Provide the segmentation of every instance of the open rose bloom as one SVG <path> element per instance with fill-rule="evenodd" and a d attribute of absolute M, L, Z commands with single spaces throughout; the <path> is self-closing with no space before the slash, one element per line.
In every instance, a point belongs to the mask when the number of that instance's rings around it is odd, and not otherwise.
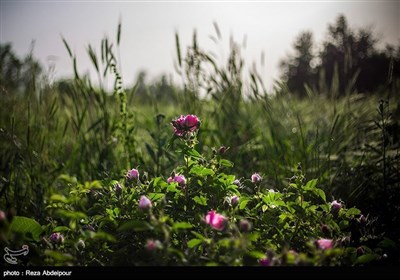
<path fill-rule="evenodd" d="M 184 175 L 176 175 L 173 177 L 169 177 L 167 180 L 168 184 L 169 183 L 177 182 L 179 186 L 184 187 L 186 184 L 186 179 Z"/>
<path fill-rule="evenodd" d="M 319 249 L 324 250 L 331 249 L 333 246 L 333 240 L 329 239 L 320 239 L 318 240 L 317 241 L 317 245 Z"/>
<path fill-rule="evenodd" d="M 217 230 L 221 231 L 225 228 L 227 221 L 226 217 L 225 217 L 222 215 L 215 212 L 215 210 L 211 210 L 213 211 L 209 211 L 205 218 L 206 223 L 210 225 L 213 228 Z"/>
<path fill-rule="evenodd" d="M 188 134 L 194 132 L 199 129 L 201 123 L 199 119 L 196 115 L 181 115 L 181 116 L 171 122 L 173 126 L 174 130 L 174 134 L 179 137 L 184 137 Z"/>

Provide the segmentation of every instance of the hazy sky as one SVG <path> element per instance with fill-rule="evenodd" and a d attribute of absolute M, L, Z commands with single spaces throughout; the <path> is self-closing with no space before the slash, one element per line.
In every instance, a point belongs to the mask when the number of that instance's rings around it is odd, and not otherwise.
<path fill-rule="evenodd" d="M 61 35 L 66 38 L 72 49 L 77 54 L 79 69 L 83 70 L 92 69 L 85 48 L 90 42 L 99 53 L 101 40 L 105 34 L 114 40 L 120 16 L 122 21 L 121 53 L 123 78 L 128 85 L 136 78 L 138 71 L 147 70 L 150 79 L 165 73 L 173 76 L 174 80 L 178 80 L 178 75 L 174 72 L 173 63 L 176 57 L 174 32 L 179 32 L 182 45 L 191 42 L 193 29 L 197 30 L 200 46 L 221 56 L 228 53 L 230 36 L 240 43 L 247 35 L 247 46 L 243 53 L 249 66 L 254 60 L 259 64 L 261 52 L 265 51 L 265 67 L 260 71 L 269 88 L 273 79 L 279 76 L 279 61 L 291 52 L 293 41 L 300 31 L 311 30 L 317 43 L 325 37 L 328 24 L 334 22 L 340 12 L 346 16 L 351 27 L 371 26 L 378 37 L 384 42 L 396 45 L 400 43 L 400 1 L 292 1 L 288 2 L 268 1 L 198 1 L 194 2 L 184 1 L 59 1 L 10 1 L 0 0 L 0 43 L 11 42 L 17 54 L 23 55 L 29 51 L 31 41 L 35 40 L 34 55 L 47 65 L 49 56 L 56 56 L 56 76 L 72 75 L 72 65 L 61 39 Z M 208 36 L 216 34 L 213 25 L 214 20 L 218 23 L 224 42 L 217 46 Z"/>

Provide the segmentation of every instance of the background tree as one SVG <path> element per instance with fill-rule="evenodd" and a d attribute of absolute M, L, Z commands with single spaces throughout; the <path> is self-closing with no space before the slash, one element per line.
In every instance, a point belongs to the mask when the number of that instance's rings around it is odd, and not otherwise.
<path fill-rule="evenodd" d="M 312 32 L 306 31 L 301 33 L 297 38 L 294 44 L 295 54 L 287 59 L 282 61 L 280 66 L 283 71 L 283 77 L 287 82 L 288 87 L 293 93 L 297 94 L 302 97 L 306 95 L 305 88 L 305 84 L 310 86 L 315 85 L 316 74 L 315 69 L 312 64 L 315 58 L 313 52 L 314 44 Z"/>
<path fill-rule="evenodd" d="M 389 80 L 396 85 L 400 76 L 399 74 L 400 62 L 398 53 L 393 46 L 388 46 L 383 50 L 377 48 L 378 40 L 369 28 L 351 29 L 345 17 L 340 14 L 334 24 L 329 25 L 327 38 L 321 45 L 321 49 L 315 59 L 312 53 L 313 44 L 312 39 L 312 34 L 309 32 L 302 32 L 294 43 L 295 55 L 286 59 L 281 63 L 282 77 L 287 81 L 287 85 L 291 92 L 304 96 L 306 84 L 324 94 L 331 94 L 337 97 L 355 92 L 362 93 L 366 93 L 375 92 L 385 88 L 388 84 Z"/>
<path fill-rule="evenodd" d="M 43 68 L 38 61 L 34 59 L 33 54 L 33 48 L 34 44 L 31 45 L 31 50 L 29 54 L 23 58 L 19 58 L 14 52 L 10 44 L 0 44 L 0 83 L 2 91 L 11 92 L 15 90 L 21 92 L 30 89 L 34 89 L 38 80 L 43 72 Z"/>

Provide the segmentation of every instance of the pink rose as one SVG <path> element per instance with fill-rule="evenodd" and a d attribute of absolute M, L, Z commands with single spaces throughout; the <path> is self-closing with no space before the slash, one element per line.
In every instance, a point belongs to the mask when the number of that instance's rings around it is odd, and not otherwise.
<path fill-rule="evenodd" d="M 146 196 L 142 195 L 140 198 L 139 203 L 139 208 L 143 210 L 147 210 L 151 208 L 152 207 L 152 203 Z"/>
<path fill-rule="evenodd" d="M 185 179 L 184 175 L 177 175 L 176 177 L 175 175 L 174 181 L 178 183 L 181 187 L 182 186 L 186 185 L 186 177 Z"/>
<path fill-rule="evenodd" d="M 126 178 L 129 180 L 134 180 L 134 179 L 138 180 L 139 178 L 139 173 L 137 169 L 132 169 L 128 171 L 126 175 Z"/>
<path fill-rule="evenodd" d="M 217 230 L 222 231 L 225 227 L 227 220 L 223 215 L 219 214 L 216 213 L 215 210 L 211 210 L 213 211 L 209 211 L 205 218 L 206 223 L 210 225 L 213 228 Z"/>
<path fill-rule="evenodd" d="M 186 128 L 190 131 L 194 131 L 194 130 L 199 128 L 200 124 L 200 122 L 197 116 L 193 115 L 187 115 L 185 118 L 185 124 Z"/>
<path fill-rule="evenodd" d="M 184 175 L 175 175 L 173 178 L 171 177 L 168 178 L 167 181 L 169 183 L 177 182 L 179 185 L 180 186 L 185 186 L 186 184 L 186 179 Z"/>
<path fill-rule="evenodd" d="M 148 241 L 147 239 L 146 245 L 146 249 L 149 251 L 154 251 L 158 249 L 162 248 L 162 245 L 160 241 L 159 240 L 149 239 Z"/>
<path fill-rule="evenodd" d="M 318 241 L 317 239 L 317 244 L 319 249 L 324 250 L 331 249 L 333 246 L 333 240 L 329 239 L 319 239 Z"/>
<path fill-rule="evenodd" d="M 254 173 L 251 177 L 251 181 L 254 183 L 258 183 L 261 182 L 262 178 L 258 173 Z"/>
<path fill-rule="evenodd" d="M 342 204 L 339 202 L 335 200 L 331 203 L 331 209 L 335 210 L 336 211 L 340 210 L 342 208 Z"/>
<path fill-rule="evenodd" d="M 188 133 L 193 132 L 200 127 L 200 121 L 198 117 L 194 115 L 181 115 L 180 117 L 174 120 L 173 119 L 171 123 L 172 125 L 174 130 L 174 134 L 179 137 L 187 136 L 185 135 Z"/>

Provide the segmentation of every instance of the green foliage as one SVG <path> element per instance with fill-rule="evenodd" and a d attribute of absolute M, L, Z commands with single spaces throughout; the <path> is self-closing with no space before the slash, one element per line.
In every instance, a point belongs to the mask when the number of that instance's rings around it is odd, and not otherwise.
<path fill-rule="evenodd" d="M 234 175 L 227 174 L 227 166 L 219 164 L 223 159 L 217 153 L 208 158 L 196 152 L 193 139 L 175 138 L 175 142 L 180 141 L 178 150 L 184 155 L 184 164 L 175 167 L 176 172 L 187 177 L 184 185 L 173 182 L 168 183 L 163 177 L 148 178 L 144 181 L 131 181 L 127 178 L 80 183 L 68 176 L 60 176 L 59 181 L 69 186 L 63 193 L 52 195 L 47 209 L 49 217 L 59 217 L 46 225 L 45 242 L 39 245 L 39 235 L 43 230 L 35 221 L 22 217 L 15 217 L 10 227 L 12 233 L 30 234 L 32 242 L 37 242 L 45 264 L 65 264 L 86 265 L 90 264 L 123 265 L 143 265 L 147 264 L 172 265 L 256 265 L 266 262 L 270 265 L 297 265 L 302 264 L 325 265 L 360 265 L 380 259 L 379 249 L 369 251 L 357 257 L 354 253 L 362 243 L 362 238 L 354 239 L 351 235 L 360 230 L 361 222 L 357 220 L 361 213 L 360 209 L 343 207 L 337 210 L 327 202 L 325 192 L 318 187 L 318 179 L 307 181 L 300 166 L 283 191 L 274 190 L 272 186 L 267 186 L 264 181 L 254 183 L 248 178 L 237 184 Z M 211 208 L 224 216 L 225 222 L 222 227 L 214 225 L 209 216 Z M 144 210 L 137 201 L 145 194 L 151 201 L 152 207 Z M 324 238 L 333 243 L 325 248 L 318 245 Z M 55 240 L 50 233 L 62 233 L 62 242 Z M 239 204 L 233 202 L 232 195 L 239 195 Z M 386 239 L 381 245 L 386 246 L 391 243 Z M 350 228 L 349 224 L 355 224 L 356 228 Z"/>
<path fill-rule="evenodd" d="M 20 235 L 23 240 L 34 241 L 39 241 L 41 233 L 43 231 L 40 225 L 35 220 L 25 217 L 15 216 L 13 219 L 11 225 L 10 223 L 9 235 Z"/>
<path fill-rule="evenodd" d="M 194 33 L 192 45 L 184 50 L 176 34 L 178 67 L 184 86 L 182 90 L 163 77 L 152 84 L 147 83 L 143 72 L 132 88 L 124 88 L 119 68 L 120 60 L 118 50 L 113 49 L 120 44 L 121 28 L 119 24 L 115 44 L 107 38 L 102 39 L 99 52 L 90 44 L 86 50 L 98 75 L 98 85 L 79 72 L 77 58 L 63 38 L 75 72 L 74 79 L 11 89 L 1 99 L 0 124 L 0 209 L 6 212 L 6 219 L 0 223 L 0 240 L 3 244 L 19 246 L 26 243 L 37 252 L 39 258 L 30 260 L 31 264 L 72 265 L 257 265 L 260 258 L 273 265 L 360 265 L 398 262 L 399 170 L 399 105 L 395 79 L 379 104 L 376 96 L 352 95 L 337 99 L 328 98 L 315 89 L 307 88 L 307 98 L 298 99 L 289 94 L 284 84 L 277 85 L 273 92 L 267 92 L 255 68 L 246 74 L 239 44 L 233 42 L 227 61 L 219 63 L 217 58 L 203 50 Z M 185 140 L 172 136 L 171 120 L 182 114 L 193 113 L 201 116 L 201 130 Z M 227 224 L 210 226 L 205 216 L 212 210 L 227 218 Z M 334 240 L 333 249 L 320 250 L 314 242 L 322 238 Z M 128 181 L 124 176 L 129 168 L 136 168 L 141 172 L 139 181 Z M 152 201 L 152 207 L 147 211 L 141 210 L 137 204 L 142 194 Z M 168 176 L 185 175 L 186 184 L 168 183 Z M 54 231 L 64 235 L 64 242 L 52 242 L 49 237 Z M 261 183 L 253 184 L 249 176 L 258 170 L 263 178 Z M 342 201 L 343 208 L 336 212 L 331 210 L 331 201 Z M 114 89 L 111 94 L 106 83 L 114 79 Z M 218 40 L 223 40 L 215 24 Z M 117 191 L 117 183 L 123 188 Z"/>

